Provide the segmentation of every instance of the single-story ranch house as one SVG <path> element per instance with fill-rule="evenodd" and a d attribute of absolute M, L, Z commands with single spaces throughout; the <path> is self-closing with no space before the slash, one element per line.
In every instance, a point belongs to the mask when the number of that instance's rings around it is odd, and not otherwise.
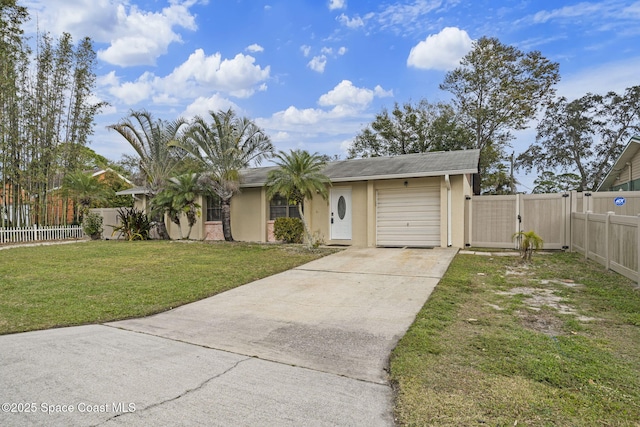
<path fill-rule="evenodd" d="M 465 197 L 472 194 L 472 175 L 478 172 L 479 150 L 462 150 L 346 160 L 327 163 L 323 173 L 330 178 L 332 185 L 329 190 L 329 198 L 325 201 L 320 195 L 304 202 L 303 209 L 311 231 L 322 239 L 326 244 L 355 246 L 464 247 L 464 211 Z M 241 193 L 231 198 L 231 223 L 234 240 L 264 242 L 274 241 L 273 224 L 276 218 L 284 216 L 297 216 L 297 206 L 291 206 L 282 198 L 267 199 L 265 184 L 268 172 L 278 166 L 245 169 L 241 173 Z M 192 239 L 223 240 L 220 201 L 211 197 L 201 201 L 203 214 L 190 235 Z M 122 191 L 118 194 L 133 194 L 136 208 L 145 210 L 149 204 L 144 187 Z M 178 238 L 179 232 L 176 225 L 167 220 L 167 227 L 172 238 Z"/>

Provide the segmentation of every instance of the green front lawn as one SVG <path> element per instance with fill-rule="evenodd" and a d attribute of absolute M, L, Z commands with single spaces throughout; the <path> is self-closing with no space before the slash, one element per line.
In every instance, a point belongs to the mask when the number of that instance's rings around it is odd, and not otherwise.
<path fill-rule="evenodd" d="M 407 333 L 392 354 L 391 376 L 396 388 L 396 415 L 400 424 L 416 426 L 639 426 L 640 414 L 640 292 L 632 282 L 574 254 L 535 255 L 532 265 L 522 265 L 517 258 L 458 255 Z"/>
<path fill-rule="evenodd" d="M 335 251 L 327 249 L 310 252 L 294 246 L 268 245 L 236 243 L 219 243 L 152 241 L 136 242 L 98 241 L 74 244 L 16 248 L 0 251 L 0 334 L 12 333 L 46 328 L 104 322 L 153 314 L 216 294 L 252 281 L 284 271 Z"/>

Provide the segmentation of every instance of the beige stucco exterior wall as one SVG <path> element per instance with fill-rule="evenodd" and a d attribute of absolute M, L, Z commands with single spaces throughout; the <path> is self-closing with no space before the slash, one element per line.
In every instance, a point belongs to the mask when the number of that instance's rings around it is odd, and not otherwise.
<path fill-rule="evenodd" d="M 330 239 L 329 228 L 329 198 L 324 199 L 319 195 L 315 195 L 317 196 L 310 200 L 305 200 L 304 206 L 305 206 L 304 212 L 309 228 L 313 235 L 317 233 L 316 237 L 319 237 L 321 241 L 328 243 Z"/>
<path fill-rule="evenodd" d="M 206 201 L 201 195 L 196 202 L 201 206 L 200 211 L 200 215 L 198 218 L 189 235 L 190 240 L 204 240 L 204 219 L 206 219 Z M 165 215 L 165 222 L 170 238 L 176 240 L 181 238 L 180 230 L 176 224 L 174 223 Z M 181 215 L 181 221 L 182 235 L 186 237 L 189 230 L 187 219 L 185 215 Z"/>
<path fill-rule="evenodd" d="M 312 230 L 319 231 L 327 244 L 358 246 L 367 246 L 368 242 L 368 221 L 367 182 L 353 182 L 349 183 L 338 183 L 332 186 L 329 190 L 329 197 L 326 201 L 317 197 L 317 201 L 322 200 L 323 209 L 314 210 L 314 221 Z M 331 239 L 330 219 L 331 208 L 330 204 L 331 196 L 331 191 L 341 190 L 339 189 L 351 189 L 352 223 L 352 240 L 345 240 Z"/>
<path fill-rule="evenodd" d="M 447 214 L 449 206 L 447 191 L 447 183 L 445 177 L 414 178 L 337 183 L 329 189 L 329 195 L 332 189 L 350 188 L 352 201 L 352 240 L 332 240 L 330 228 L 330 197 L 326 200 L 319 196 L 305 202 L 305 215 L 312 232 L 317 234 L 326 244 L 339 244 L 360 247 L 373 247 L 376 243 L 376 190 L 381 189 L 404 188 L 407 181 L 407 187 L 434 184 L 440 185 L 441 246 L 446 247 L 448 243 L 448 222 L 451 218 L 451 244 L 455 247 L 464 247 L 464 235 L 465 227 L 464 216 L 465 196 L 471 195 L 471 187 L 469 177 L 461 175 L 450 176 L 451 206 L 451 215 Z M 232 233 L 235 240 L 246 241 L 266 242 L 268 238 L 269 206 L 265 188 L 244 188 L 242 192 L 231 199 L 231 217 Z M 202 213 L 191 233 L 190 239 L 200 240 L 205 239 L 207 232 L 213 237 L 209 229 L 213 223 L 206 224 L 206 200 L 201 198 Z M 176 225 L 167 220 L 166 222 L 171 238 L 179 240 L 180 234 Z M 139 197 L 133 205 L 138 209 L 148 211 L 147 197 Z M 183 218 L 183 234 L 187 233 L 186 218 Z"/>
<path fill-rule="evenodd" d="M 143 212 L 148 212 L 148 197 L 145 195 L 139 195 L 134 197 L 134 202 L 133 207 L 138 210 L 145 211 Z"/>
<path fill-rule="evenodd" d="M 241 193 L 234 196 L 231 200 L 231 229 L 234 240 L 264 242 L 266 241 L 267 233 L 268 206 L 266 203 L 266 193 L 264 188 L 244 188 Z"/>
<path fill-rule="evenodd" d="M 330 234 L 330 199 L 314 198 L 311 202 L 312 207 L 310 211 L 312 217 L 309 222 L 311 230 L 320 234 L 327 244 L 344 244 L 354 246 L 376 246 L 376 190 L 381 189 L 389 189 L 404 188 L 407 181 L 407 187 L 426 185 L 439 185 L 441 189 L 441 246 L 446 247 L 448 243 L 448 207 L 447 185 L 444 177 L 430 177 L 428 178 L 417 178 L 382 180 L 362 182 L 340 183 L 334 185 L 332 189 L 351 188 L 352 200 L 352 241 L 332 240 Z M 464 212 L 465 196 L 472 194 L 469 178 L 461 175 L 450 176 L 451 196 L 451 242 L 454 247 L 464 247 Z"/>
<path fill-rule="evenodd" d="M 451 246 L 459 248 L 464 248 L 464 229 L 465 225 L 464 216 L 465 197 L 470 196 L 472 191 L 470 181 L 468 177 L 463 175 L 450 176 L 451 188 Z M 441 193 L 441 201 L 444 197 L 444 205 L 441 203 L 440 209 L 442 221 L 441 226 L 445 229 L 441 235 L 442 247 L 447 246 L 448 234 L 448 225 L 447 221 L 449 217 L 447 214 L 447 195 L 446 193 L 447 187 L 445 178 L 443 176 L 442 180 L 443 190 Z"/>

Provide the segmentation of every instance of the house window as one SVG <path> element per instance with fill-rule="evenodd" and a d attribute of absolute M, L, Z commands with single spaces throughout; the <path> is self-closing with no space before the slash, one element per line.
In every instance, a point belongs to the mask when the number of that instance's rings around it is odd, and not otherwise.
<path fill-rule="evenodd" d="M 222 221 L 222 207 L 221 200 L 217 195 L 207 196 L 206 203 L 207 203 L 206 214 L 206 221 Z"/>
<path fill-rule="evenodd" d="M 300 217 L 297 205 L 293 205 L 288 203 L 287 199 L 279 195 L 275 195 L 271 200 L 270 205 L 270 220 L 274 220 L 280 217 L 293 217 L 298 218 Z"/>

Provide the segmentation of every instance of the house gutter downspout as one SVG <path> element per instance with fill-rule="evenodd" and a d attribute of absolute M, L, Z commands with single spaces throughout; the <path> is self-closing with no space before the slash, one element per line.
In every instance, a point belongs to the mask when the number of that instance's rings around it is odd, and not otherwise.
<path fill-rule="evenodd" d="M 451 188 L 450 175 L 446 173 L 445 177 L 445 181 L 447 188 L 447 247 L 451 247 L 452 245 L 452 203 Z"/>

